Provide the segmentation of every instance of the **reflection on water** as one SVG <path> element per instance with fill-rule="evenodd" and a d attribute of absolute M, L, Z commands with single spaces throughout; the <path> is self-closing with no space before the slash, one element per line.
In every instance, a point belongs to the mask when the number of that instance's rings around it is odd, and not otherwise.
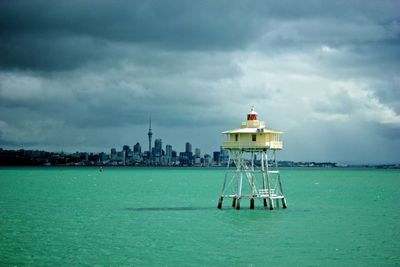
<path fill-rule="evenodd" d="M 206 210 L 217 209 L 214 207 L 140 207 L 136 208 L 126 208 L 126 210 L 135 211 L 191 211 Z"/>

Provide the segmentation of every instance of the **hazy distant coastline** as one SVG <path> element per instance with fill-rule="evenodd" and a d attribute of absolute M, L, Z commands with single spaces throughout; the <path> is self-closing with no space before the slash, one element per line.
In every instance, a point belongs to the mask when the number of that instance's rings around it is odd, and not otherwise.
<path fill-rule="evenodd" d="M 189 162 L 183 162 L 177 161 L 172 164 L 158 164 L 154 162 L 144 161 L 127 163 L 119 161 L 114 161 L 109 159 L 105 160 L 101 159 L 103 153 L 91 153 L 83 152 L 77 153 L 51 152 L 35 150 L 26 150 L 22 149 L 18 150 L 6 150 L 0 149 L 0 166 L 98 166 L 121 167 L 206 167 L 226 167 L 227 159 L 218 160 L 218 161 L 213 160 L 208 162 L 203 161 L 199 163 Z M 313 168 L 370 168 L 393 169 L 400 169 L 400 164 L 345 164 L 333 162 L 320 162 L 310 161 L 306 162 L 286 161 L 278 161 L 279 167 L 291 167 L 296 168 L 300 167 Z"/>

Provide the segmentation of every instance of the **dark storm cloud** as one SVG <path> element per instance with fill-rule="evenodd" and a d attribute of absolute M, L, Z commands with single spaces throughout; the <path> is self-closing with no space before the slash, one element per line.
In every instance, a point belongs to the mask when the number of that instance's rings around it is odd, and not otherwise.
<path fill-rule="evenodd" d="M 346 20 L 353 21 L 353 17 L 358 18 L 360 24 L 371 20 L 380 23 L 390 23 L 385 21 L 398 14 L 391 8 L 398 6 L 395 1 L 376 4 L 363 1 L 343 1 L 319 3 L 306 1 L 296 5 L 291 1 L 169 1 L 37 1 L 1 1 L 0 6 L 0 55 L 2 59 L 0 63 L 3 68 L 11 67 L 24 69 L 47 70 L 70 69 L 90 61 L 119 55 L 116 50 L 108 54 L 107 43 L 120 42 L 147 45 L 164 49 L 181 50 L 206 50 L 210 51 L 242 49 L 256 41 L 265 34 L 273 34 L 273 41 L 284 47 L 289 44 L 300 45 L 299 41 L 322 40 L 340 43 L 346 38 L 354 38 L 364 33 L 357 28 L 334 26 L 341 21 Z M 303 36 L 300 40 L 295 36 Z M 307 22 L 311 18 L 312 23 Z"/>
<path fill-rule="evenodd" d="M 103 46 L 102 42 L 93 40 L 92 38 L 72 36 L 62 36 L 54 34 L 23 34 L 3 39 L 0 45 L 0 55 L 2 59 L 0 64 L 2 68 L 13 68 L 52 71 L 75 68 L 86 62 L 98 60 L 106 52 Z"/>
<path fill-rule="evenodd" d="M 4 1 L 0 3 L 1 45 L 1 66 L 6 67 L 41 69 L 47 70 L 65 68 L 71 68 L 88 61 L 110 55 L 104 54 L 101 47 L 109 42 L 121 42 L 147 45 L 172 49 L 222 50 L 240 48 L 255 37 L 257 33 L 256 21 L 246 16 L 241 17 L 238 7 L 232 8 L 222 2 L 204 1 L 193 2 L 189 1 L 116 1 L 74 1 L 62 2 L 40 1 L 18 2 Z M 223 20 L 220 14 L 224 14 Z"/>

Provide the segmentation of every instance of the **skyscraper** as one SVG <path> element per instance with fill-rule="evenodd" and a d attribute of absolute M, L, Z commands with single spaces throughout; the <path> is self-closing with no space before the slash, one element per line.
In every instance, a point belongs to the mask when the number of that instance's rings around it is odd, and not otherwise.
<path fill-rule="evenodd" d="M 181 163 L 183 163 L 185 165 L 191 165 L 193 160 L 192 146 L 188 141 L 185 146 L 185 152 L 179 154 L 181 155 L 180 158 Z"/>
<path fill-rule="evenodd" d="M 123 147 L 123 151 L 125 151 L 125 155 L 128 155 L 130 151 L 131 151 L 129 146 L 128 145 L 124 145 Z"/>
<path fill-rule="evenodd" d="M 153 159 L 152 158 L 152 149 L 151 144 L 152 136 L 151 123 L 151 119 L 150 117 L 149 124 L 148 138 L 149 140 L 149 160 Z"/>
<path fill-rule="evenodd" d="M 200 148 L 195 148 L 194 163 L 195 165 L 200 166 L 201 162 L 201 153 Z"/>
<path fill-rule="evenodd" d="M 219 165 L 220 163 L 220 151 L 216 151 L 214 152 L 213 153 L 213 160 L 216 165 Z"/>
<path fill-rule="evenodd" d="M 222 145 L 220 148 L 220 163 L 224 165 L 226 165 L 227 161 L 228 163 L 229 158 L 229 154 L 228 150 L 223 149 Z"/>
<path fill-rule="evenodd" d="M 187 153 L 191 153 L 192 151 L 192 145 L 188 142 L 187 141 L 185 148 L 185 152 Z"/>
<path fill-rule="evenodd" d="M 132 156 L 130 147 L 128 145 L 124 145 L 123 148 L 123 150 L 121 151 L 123 151 L 125 156 L 124 159 L 125 162 L 124 163 L 125 165 L 129 164 L 129 160 L 130 160 Z"/>
<path fill-rule="evenodd" d="M 111 148 L 110 159 L 112 160 L 116 160 L 117 157 L 117 153 L 116 148 Z"/>
<path fill-rule="evenodd" d="M 142 155 L 141 150 L 141 146 L 139 142 L 137 142 L 133 147 L 133 161 L 136 163 L 140 161 L 141 161 L 141 157 Z"/>
<path fill-rule="evenodd" d="M 166 158 L 167 164 L 170 164 L 172 161 L 172 146 L 170 145 L 166 145 Z"/>
<path fill-rule="evenodd" d="M 170 158 L 172 157 L 172 146 L 170 145 L 166 145 L 166 156 Z"/>
<path fill-rule="evenodd" d="M 153 156 L 155 160 L 155 162 L 159 163 L 160 161 L 160 159 L 162 155 L 162 140 L 160 139 L 156 139 L 154 145 L 154 154 Z"/>
<path fill-rule="evenodd" d="M 174 150 L 172 150 L 171 155 L 171 160 L 174 164 L 177 160 L 177 157 L 178 155 L 176 151 Z"/>
<path fill-rule="evenodd" d="M 134 145 L 133 150 L 134 154 L 136 154 L 140 155 L 141 153 L 141 146 L 139 142 L 138 142 Z"/>

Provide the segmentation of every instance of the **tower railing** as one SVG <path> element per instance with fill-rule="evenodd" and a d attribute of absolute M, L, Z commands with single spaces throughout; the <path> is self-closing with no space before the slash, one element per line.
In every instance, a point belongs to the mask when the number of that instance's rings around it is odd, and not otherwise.
<path fill-rule="evenodd" d="M 262 148 L 275 149 L 282 149 L 283 147 L 283 142 L 281 141 L 271 141 L 263 142 L 257 141 L 255 142 L 251 141 L 247 142 L 239 141 L 241 142 L 233 141 L 224 141 L 222 147 L 228 149 L 235 148 L 240 149 L 244 148 L 251 149 L 258 149 Z"/>

